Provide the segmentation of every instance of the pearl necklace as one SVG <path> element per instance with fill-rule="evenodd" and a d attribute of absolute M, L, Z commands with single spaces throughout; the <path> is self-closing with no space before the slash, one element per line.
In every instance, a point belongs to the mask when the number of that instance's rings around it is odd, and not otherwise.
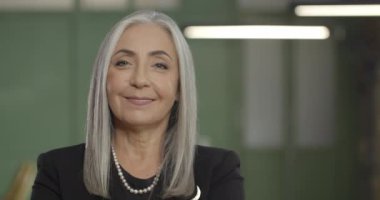
<path fill-rule="evenodd" d="M 156 174 L 152 183 L 152 184 L 145 188 L 141 189 L 135 189 L 130 186 L 127 182 L 123 174 L 118 160 L 114 149 L 112 145 L 112 149 L 113 159 L 118 172 L 118 174 L 121 180 L 128 191 L 134 194 L 144 194 L 149 192 L 153 190 L 153 188 L 157 185 L 160 175 L 160 170 L 158 170 L 157 174 Z"/>

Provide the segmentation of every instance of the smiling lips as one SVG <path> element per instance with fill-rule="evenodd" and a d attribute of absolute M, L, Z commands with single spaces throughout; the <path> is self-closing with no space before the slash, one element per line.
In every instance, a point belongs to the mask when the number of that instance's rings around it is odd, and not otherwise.
<path fill-rule="evenodd" d="M 145 97 L 138 97 L 133 96 L 129 97 L 126 97 L 127 101 L 134 105 L 138 106 L 142 106 L 147 105 L 154 101 L 154 99 Z"/>

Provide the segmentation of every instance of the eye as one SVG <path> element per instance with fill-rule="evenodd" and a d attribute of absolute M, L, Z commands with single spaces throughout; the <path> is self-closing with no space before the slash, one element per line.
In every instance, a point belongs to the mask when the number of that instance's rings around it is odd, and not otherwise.
<path fill-rule="evenodd" d="M 128 61 L 124 60 L 120 60 L 116 62 L 115 65 L 115 66 L 120 67 L 122 67 L 130 64 Z"/>
<path fill-rule="evenodd" d="M 163 70 L 169 69 L 168 68 L 167 64 L 163 63 L 157 63 L 153 65 L 155 66 L 153 67 Z"/>

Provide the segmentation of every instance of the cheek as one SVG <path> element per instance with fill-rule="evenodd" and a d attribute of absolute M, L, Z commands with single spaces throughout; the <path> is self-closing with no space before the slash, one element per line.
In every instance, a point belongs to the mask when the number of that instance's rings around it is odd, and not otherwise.
<path fill-rule="evenodd" d="M 108 76 L 108 78 L 106 84 L 106 94 L 109 106 L 110 106 L 113 111 L 117 110 L 117 109 L 120 105 L 119 93 L 120 93 L 122 86 L 119 81 L 118 81 L 116 76 Z"/>
<path fill-rule="evenodd" d="M 173 98 L 175 99 L 173 100 L 177 100 L 178 92 L 179 91 L 178 84 L 178 79 L 175 78 L 171 79 L 171 80 L 167 82 L 166 86 L 167 88 L 167 92 L 168 96 L 172 97 Z"/>
<path fill-rule="evenodd" d="M 177 84 L 173 81 L 167 78 L 160 78 L 153 81 L 155 82 L 154 85 L 155 89 L 157 92 L 157 94 L 163 98 L 168 99 L 166 100 L 174 99 L 176 98 L 177 88 Z"/>
<path fill-rule="evenodd" d="M 115 93 L 119 90 L 120 87 L 122 87 L 122 83 L 123 83 L 120 77 L 120 74 L 119 76 L 112 73 L 112 71 L 110 70 L 108 75 L 107 76 L 106 89 L 107 95 L 111 95 Z"/>
<path fill-rule="evenodd" d="M 106 93 L 109 100 L 112 95 L 113 93 L 113 91 L 115 87 L 112 82 L 113 81 L 107 80 L 106 85 Z"/>
<path fill-rule="evenodd" d="M 171 81 L 172 89 L 171 89 L 173 94 L 174 94 L 175 101 L 176 100 L 180 99 L 179 98 L 179 93 L 180 89 L 179 86 L 180 82 L 179 84 L 180 80 L 179 82 L 178 71 L 177 74 L 174 76 L 173 76 Z"/>
<path fill-rule="evenodd" d="M 120 103 L 120 99 L 118 98 L 118 94 L 120 90 L 121 84 L 120 84 L 117 76 L 110 74 L 107 76 L 106 87 L 106 92 L 108 104 L 110 108 L 113 115 L 115 115 L 115 117 L 120 117 L 120 113 L 119 112 L 121 104 Z"/>

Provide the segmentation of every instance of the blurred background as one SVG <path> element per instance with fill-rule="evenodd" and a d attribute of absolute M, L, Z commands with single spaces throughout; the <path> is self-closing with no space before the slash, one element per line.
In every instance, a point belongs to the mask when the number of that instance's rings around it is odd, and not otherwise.
<path fill-rule="evenodd" d="M 200 0 L 0 0 L 0 197 L 7 199 L 26 199 L 34 178 L 35 162 L 38 155 L 51 149 L 84 142 L 84 128 L 87 96 L 92 65 L 100 43 L 111 26 L 122 17 L 138 9 L 155 9 L 165 12 L 175 19 L 182 28 L 192 25 L 325 25 L 330 32 L 329 38 L 321 40 L 299 39 L 188 39 L 195 60 L 199 103 L 199 143 L 236 150 L 241 159 L 242 174 L 245 178 L 246 200 L 275 200 L 380 200 L 380 71 L 380 17 L 306 17 L 294 15 L 294 7 L 301 4 L 336 4 L 380 3 L 380 1 L 341 1 L 310 0 L 306 1 L 286 0 Z"/>

